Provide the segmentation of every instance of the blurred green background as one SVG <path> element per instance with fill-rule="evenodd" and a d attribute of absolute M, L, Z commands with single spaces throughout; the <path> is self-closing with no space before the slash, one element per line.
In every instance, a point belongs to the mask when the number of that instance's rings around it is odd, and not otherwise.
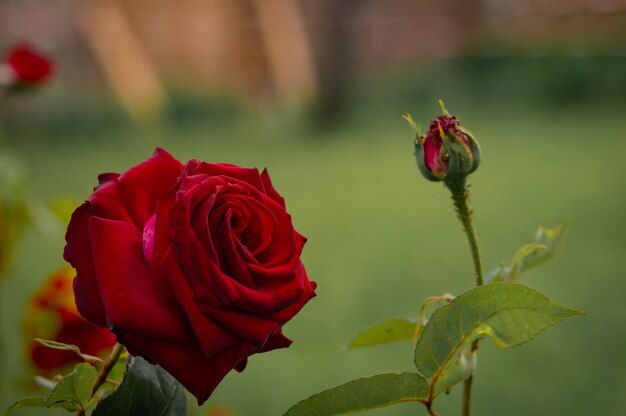
<path fill-rule="evenodd" d="M 80 201 L 89 195 L 99 172 L 122 171 L 146 158 L 160 145 L 184 162 L 192 158 L 268 168 L 277 189 L 285 198 L 297 230 L 309 238 L 303 256 L 310 278 L 318 283 L 317 295 L 284 330 L 295 343 L 288 349 L 252 357 L 245 372 L 229 374 L 203 408 L 190 405 L 190 414 L 204 415 L 211 406 L 226 406 L 239 415 L 278 415 L 303 398 L 346 381 L 383 372 L 414 370 L 410 343 L 399 343 L 344 352 L 343 347 L 362 329 L 386 317 L 415 317 L 424 297 L 450 292 L 458 295 L 472 286 L 471 260 L 445 188 L 420 178 L 413 156 L 412 132 L 399 115 L 409 111 L 423 126 L 438 113 L 437 98 L 444 98 L 447 107 L 480 140 L 484 157 L 481 167 L 470 179 L 475 219 L 487 271 L 514 253 L 540 224 L 551 227 L 572 216 L 570 237 L 562 256 L 524 276 L 523 280 L 564 305 L 587 311 L 587 315 L 569 319 L 515 350 L 499 350 L 488 341 L 481 346 L 475 384 L 474 413 L 478 415 L 620 415 L 626 410 L 626 276 L 621 262 L 626 251 L 626 59 L 621 38 L 612 36 L 589 47 L 571 39 L 558 47 L 548 42 L 492 47 L 488 41 L 471 53 L 406 62 L 377 71 L 356 71 L 342 81 L 342 96 L 325 103 L 323 98 L 302 100 L 301 105 L 242 95 L 166 82 L 167 101 L 158 117 L 136 121 L 104 86 L 82 95 L 59 81 L 46 89 L 4 103 L 3 151 L 16 156 L 26 168 L 29 194 L 46 202 L 62 196 Z M 25 388 L 30 375 L 22 354 L 21 316 L 26 300 L 52 270 L 62 264 L 63 231 L 46 234 L 30 229 L 19 244 L 14 272 L 2 283 L 2 336 L 7 340 L 0 410 L 28 392 Z M 443 416 L 460 413 L 460 387 L 435 405 Z M 427 414 L 420 404 L 405 404 L 366 413 L 372 415 Z M 17 414 L 44 414 L 39 410 Z"/>

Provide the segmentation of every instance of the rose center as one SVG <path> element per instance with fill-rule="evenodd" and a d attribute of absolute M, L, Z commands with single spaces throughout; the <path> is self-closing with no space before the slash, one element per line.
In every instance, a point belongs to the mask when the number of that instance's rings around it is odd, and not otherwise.
<path fill-rule="evenodd" d="M 154 236 L 156 221 L 156 214 L 151 216 L 149 220 L 145 224 L 143 232 L 143 250 L 145 258 L 146 258 L 150 264 L 152 261 L 154 245 Z"/>

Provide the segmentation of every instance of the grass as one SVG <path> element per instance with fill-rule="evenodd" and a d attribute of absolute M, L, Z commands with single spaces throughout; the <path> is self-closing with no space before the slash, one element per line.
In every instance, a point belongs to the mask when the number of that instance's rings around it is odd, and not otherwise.
<path fill-rule="evenodd" d="M 388 316 L 416 316 L 423 298 L 447 292 L 460 294 L 472 285 L 471 263 L 466 244 L 444 187 L 420 178 L 413 159 L 411 132 L 398 115 L 413 108 L 378 107 L 363 117 L 355 116 L 337 130 L 317 135 L 294 124 L 263 118 L 240 119 L 230 125 L 125 129 L 112 135 L 86 130 L 66 136 L 22 135 L 10 138 L 9 148 L 21 158 L 28 170 L 31 193 L 45 199 L 68 195 L 80 200 L 88 195 L 100 172 L 122 170 L 148 157 L 158 144 L 183 161 L 192 158 L 268 168 L 276 187 L 286 199 L 297 229 L 309 239 L 303 255 L 310 277 L 318 283 L 318 295 L 284 330 L 295 341 L 290 349 L 254 356 L 242 374 L 229 374 L 207 404 L 229 406 L 239 415 L 279 415 L 298 400 L 348 380 L 384 372 L 413 370 L 412 352 L 407 342 L 346 352 L 341 350 L 359 330 Z M 487 270 L 512 254 L 540 224 L 554 226 L 570 215 L 573 219 L 570 239 L 562 256 L 525 276 L 524 281 L 565 305 L 588 311 L 588 315 L 567 320 L 516 351 L 500 350 L 484 341 L 475 382 L 474 412 L 478 415 L 561 414 L 565 415 L 614 414 L 626 407 L 625 387 L 626 280 L 621 263 L 625 253 L 626 153 L 624 106 L 581 105 L 558 109 L 512 104 L 504 99 L 479 108 L 462 100 L 445 103 L 475 133 L 483 148 L 484 163 L 471 179 L 476 224 Z M 8 346 L 6 383 L 0 409 L 26 393 L 22 386 L 28 375 L 21 353 L 20 318 L 25 300 L 53 268 L 62 264 L 63 234 L 47 238 L 30 231 L 20 246 L 18 266 L 5 287 L 2 302 Z M 460 387 L 435 405 L 445 415 L 459 414 Z M 419 405 L 405 404 L 393 408 L 371 411 L 371 415 L 427 414 Z M 413 115 L 424 124 L 438 111 L 434 101 L 428 104 L 429 113 Z"/>

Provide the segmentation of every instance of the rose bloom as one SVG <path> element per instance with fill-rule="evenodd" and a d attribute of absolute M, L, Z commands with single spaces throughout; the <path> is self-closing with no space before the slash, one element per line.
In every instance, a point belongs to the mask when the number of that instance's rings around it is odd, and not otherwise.
<path fill-rule="evenodd" d="M 106 355 L 115 343 L 115 337 L 107 330 L 96 326 L 88 322 L 77 312 L 74 302 L 72 287 L 72 280 L 74 276 L 74 270 L 69 267 L 63 267 L 52 274 L 29 300 L 27 304 L 24 316 L 24 330 L 27 342 L 26 347 L 26 354 L 39 374 L 53 375 L 55 371 L 79 362 L 80 358 L 74 352 L 47 348 L 32 339 L 41 338 L 78 346 L 82 353 L 98 356 Z"/>
<path fill-rule="evenodd" d="M 36 51 L 27 44 L 22 44 L 14 47 L 8 52 L 5 65 L 13 81 L 13 84 L 27 86 L 40 84 L 46 81 L 51 75 L 53 68 L 52 61 L 47 57 Z"/>
<path fill-rule="evenodd" d="M 139 355 L 161 366 L 184 385 L 202 404 L 227 373 L 234 369 L 242 372 L 250 355 L 289 346 L 291 341 L 282 334 L 282 328 L 314 295 L 315 284 L 309 281 L 300 257 L 306 239 L 295 231 L 283 199 L 272 186 L 268 173 L 227 164 L 214 164 L 193 160 L 183 165 L 164 150 L 158 149 L 152 157 L 121 174 L 108 173 L 99 176 L 100 183 L 88 200 L 74 212 L 67 231 L 64 257 L 78 270 L 73 287 L 78 309 L 85 318 L 99 326 L 108 327 L 132 355 Z"/>

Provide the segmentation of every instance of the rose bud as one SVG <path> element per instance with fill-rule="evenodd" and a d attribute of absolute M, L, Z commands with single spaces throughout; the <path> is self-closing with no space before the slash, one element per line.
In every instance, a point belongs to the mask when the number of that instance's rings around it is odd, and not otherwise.
<path fill-rule="evenodd" d="M 415 142 L 416 159 L 418 167 L 423 176 L 432 181 L 444 181 L 449 182 L 461 180 L 476 170 L 480 164 L 481 154 L 480 147 L 471 133 L 462 126 L 456 117 L 449 115 L 441 103 L 443 114 L 431 122 L 425 135 L 418 132 Z M 411 124 L 413 121 L 407 118 Z"/>
<path fill-rule="evenodd" d="M 26 307 L 24 318 L 24 330 L 27 342 L 26 353 L 29 360 L 40 374 L 53 375 L 55 371 L 79 362 L 80 358 L 74 352 L 48 348 L 32 339 L 40 338 L 78 346 L 82 353 L 97 356 L 107 355 L 109 350 L 115 343 L 115 337 L 107 330 L 93 325 L 80 316 L 75 307 L 72 288 L 72 280 L 74 276 L 74 270 L 68 267 L 63 267 L 52 274 L 29 300 Z"/>
<path fill-rule="evenodd" d="M 291 342 L 282 332 L 282 328 L 315 294 L 315 283 L 309 281 L 300 257 L 306 239 L 295 231 L 283 199 L 273 187 L 268 173 L 227 164 L 208 163 L 192 160 L 183 165 L 164 150 L 158 148 L 152 157 L 121 174 L 103 174 L 92 195 L 73 214 L 67 230 L 64 256 L 75 268 L 74 292 L 78 310 L 87 320 L 111 330 L 132 355 L 138 355 L 160 366 L 178 379 L 202 404 L 231 369 L 242 371 L 250 355 L 290 346 Z"/>
<path fill-rule="evenodd" d="M 38 85 L 46 81 L 50 76 L 53 69 L 53 65 L 50 59 L 38 52 L 32 49 L 29 45 L 22 44 L 14 47 L 8 52 L 4 66 L 0 70 L 0 79 L 2 83 L 11 86 L 33 86 Z"/>

